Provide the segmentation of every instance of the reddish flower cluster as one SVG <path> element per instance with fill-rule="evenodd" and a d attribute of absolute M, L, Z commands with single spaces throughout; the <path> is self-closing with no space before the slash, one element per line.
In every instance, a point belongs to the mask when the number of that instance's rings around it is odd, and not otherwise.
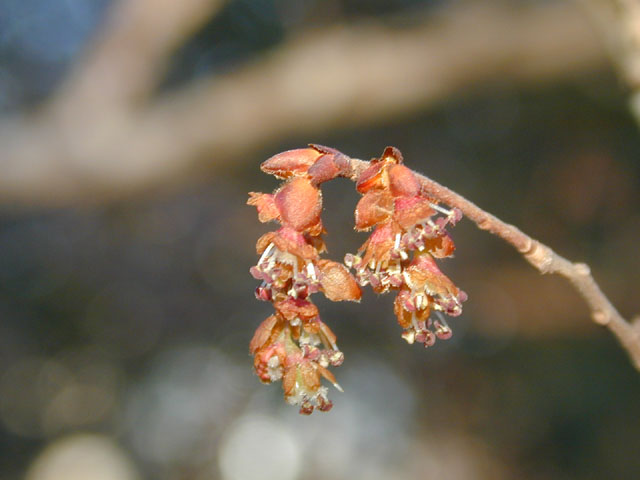
<path fill-rule="evenodd" d="M 437 338 L 448 339 L 452 333 L 442 314 L 457 316 L 466 297 L 438 268 L 434 259 L 452 256 L 455 247 L 445 228 L 460 220 L 462 213 L 458 209 L 447 210 L 423 192 L 420 182 L 414 173 L 402 164 L 402 154 L 391 146 L 357 177 L 357 190 L 363 195 L 355 210 L 356 230 L 374 230 L 357 255 L 347 254 L 345 264 L 356 271 L 355 279 L 343 264 L 319 258 L 326 249 L 321 235 L 325 232 L 321 221 L 322 195 L 318 185 L 339 176 L 355 177 L 349 158 L 334 149 L 312 145 L 308 148 L 287 151 L 270 158 L 261 165 L 262 170 L 286 181 L 273 194 L 251 193 L 247 203 L 256 207 L 260 222 L 277 221 L 282 227 L 262 236 L 256 246 L 260 259 L 250 272 L 262 284 L 256 288 L 256 298 L 273 303 L 275 312 L 260 325 L 250 343 L 256 374 L 265 383 L 282 380 L 285 398 L 290 404 L 300 405 L 300 413 L 309 414 L 315 409 L 326 411 L 333 407 L 321 382 L 321 376 L 340 389 L 328 367 L 340 365 L 345 357 L 337 348 L 335 335 L 320 319 L 317 309 L 308 296 L 319 291 L 332 301 L 348 300 L 359 301 L 361 294 L 359 286 L 370 285 L 377 294 L 397 290 L 394 310 L 406 341 L 431 346 Z"/>
<path fill-rule="evenodd" d="M 466 294 L 455 286 L 452 281 L 441 272 L 434 259 L 452 256 L 455 246 L 445 228 L 459 221 L 463 214 L 457 209 L 447 210 L 423 192 L 420 182 L 414 173 L 402 164 L 402 155 L 396 148 L 388 147 L 380 158 L 372 159 L 370 166 L 358 177 L 356 189 L 363 195 L 355 210 L 356 229 L 360 231 L 374 229 L 367 241 L 360 248 L 357 255 L 348 254 L 345 258 L 345 264 L 355 269 L 357 282 L 363 286 L 369 284 L 376 293 L 385 293 L 391 290 L 399 290 L 393 307 L 399 323 L 404 329 L 403 338 L 409 343 L 419 342 L 426 347 L 434 344 L 437 338 L 444 339 L 451 338 L 452 332 L 442 313 L 453 316 L 460 315 L 462 302 L 466 300 Z M 436 315 L 436 320 L 429 317 L 433 311 Z"/>
<path fill-rule="evenodd" d="M 361 290 L 343 264 L 320 258 L 320 254 L 326 250 L 321 236 L 324 232 L 320 216 L 322 208 L 322 196 L 318 186 L 322 182 L 343 174 L 348 166 L 347 159 L 337 151 L 319 146 L 288 151 L 272 157 L 261 165 L 262 170 L 286 181 L 274 194 L 250 193 L 248 204 L 257 207 L 260 222 L 279 221 L 281 229 L 263 235 L 257 242 L 257 253 L 261 255 L 257 265 L 251 268 L 251 274 L 263 283 L 256 289 L 256 298 L 273 303 L 276 312 L 259 326 L 250 344 L 250 351 L 254 356 L 254 367 L 259 378 L 265 383 L 282 380 L 286 402 L 300 406 L 300 413 L 309 414 L 315 409 L 328 411 L 333 405 L 327 397 L 327 389 L 320 384 L 322 376 L 341 390 L 328 366 L 339 366 L 345 357 L 337 347 L 335 334 L 321 320 L 316 307 L 309 298 L 310 294 L 321 291 L 329 300 L 360 300 Z"/>

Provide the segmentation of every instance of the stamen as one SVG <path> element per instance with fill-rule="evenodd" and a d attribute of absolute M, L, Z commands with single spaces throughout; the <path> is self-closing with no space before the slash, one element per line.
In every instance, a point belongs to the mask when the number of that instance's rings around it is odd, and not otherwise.
<path fill-rule="evenodd" d="M 402 270 L 402 275 L 406 284 L 409 288 L 413 289 L 413 283 L 410 276 L 406 270 Z"/>
<path fill-rule="evenodd" d="M 415 342 L 415 338 L 416 334 L 414 330 L 406 330 L 402 333 L 401 337 L 409 344 L 413 344 Z"/>
<path fill-rule="evenodd" d="M 452 330 L 448 324 L 443 314 L 439 312 L 435 312 L 438 317 L 438 320 L 434 321 L 435 331 L 436 336 L 441 339 L 449 339 L 452 335 Z"/>
<path fill-rule="evenodd" d="M 452 215 L 453 211 L 452 210 L 448 210 L 436 204 L 432 203 L 430 203 L 430 206 L 435 210 L 447 216 L 448 216 Z"/>
<path fill-rule="evenodd" d="M 419 327 L 415 313 L 412 313 L 411 321 L 415 331 L 418 332 L 421 330 L 423 330 Z"/>
<path fill-rule="evenodd" d="M 317 280 L 317 279 L 314 266 L 311 262 L 309 262 L 306 268 L 309 275 L 313 280 Z"/>
<path fill-rule="evenodd" d="M 274 243 L 270 243 L 266 249 L 265 249 L 258 262 L 258 265 L 260 265 L 266 257 L 268 257 L 271 251 L 274 247 L 275 246 Z"/>

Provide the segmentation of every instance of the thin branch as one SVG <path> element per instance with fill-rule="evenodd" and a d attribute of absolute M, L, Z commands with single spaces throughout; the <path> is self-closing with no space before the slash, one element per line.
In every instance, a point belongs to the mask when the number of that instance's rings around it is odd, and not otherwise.
<path fill-rule="evenodd" d="M 530 237 L 514 226 L 504 222 L 455 192 L 427 177 L 416 172 L 421 182 L 424 192 L 441 202 L 460 209 L 466 217 L 473 221 L 480 229 L 485 230 L 501 238 L 511 245 L 542 274 L 557 274 L 566 278 L 575 288 L 588 305 L 593 321 L 606 327 L 611 331 L 628 354 L 635 368 L 640 370 L 640 323 L 637 318 L 630 323 L 625 320 L 596 283 L 588 266 L 583 263 L 573 263 L 559 255 L 546 245 Z M 366 161 L 351 158 L 352 179 L 356 179 L 361 172 L 370 164 Z"/>
<path fill-rule="evenodd" d="M 106 110 L 134 108 L 144 101 L 161 78 L 171 53 L 200 26 L 224 6 L 227 0 L 118 0 L 108 13 L 107 19 L 84 56 L 72 71 L 49 107 L 58 118 L 63 113 L 86 122 L 88 115 L 93 114 L 98 118 L 104 115 Z"/>
<path fill-rule="evenodd" d="M 224 75 L 210 77 L 149 102 L 147 95 L 162 70 L 170 50 L 213 10 L 216 0 L 121 0 L 84 62 L 80 64 L 48 107 L 33 115 L 0 119 L 0 203 L 55 206 L 106 202 L 161 187 L 168 188 L 202 178 L 202 171 L 248 157 L 248 153 L 292 134 L 311 135 L 332 128 L 361 125 L 419 111 L 480 86 L 495 83 L 529 84 L 575 78 L 606 66 L 606 54 L 589 24 L 574 5 L 559 3 L 520 7 L 484 3 L 447 8 L 404 29 L 393 29 L 370 22 L 345 26 L 328 26 L 294 36 L 258 61 Z"/>

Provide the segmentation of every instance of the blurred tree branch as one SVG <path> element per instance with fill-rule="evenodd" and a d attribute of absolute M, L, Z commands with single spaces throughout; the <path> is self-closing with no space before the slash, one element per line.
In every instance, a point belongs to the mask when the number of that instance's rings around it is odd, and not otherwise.
<path fill-rule="evenodd" d="M 640 3 L 636 0 L 582 0 L 582 4 L 590 14 L 593 24 L 597 26 L 607 45 L 610 57 L 616 65 L 619 74 L 631 90 L 629 107 L 637 122 L 640 124 Z"/>
<path fill-rule="evenodd" d="M 224 3 L 216 0 L 122 0 L 114 6 L 108 21 L 94 44 L 50 102 L 33 115 L 0 119 L 0 149 L 1 153 L 0 202 L 27 205 L 60 205 L 98 203 L 160 187 L 168 187 L 194 178 L 201 169 L 234 160 L 269 142 L 293 133 L 310 135 L 335 126 L 363 124 L 427 107 L 475 86 L 495 82 L 537 83 L 575 77 L 606 65 L 604 51 L 578 7 L 565 3 L 523 7 L 486 4 L 451 7 L 407 29 L 393 30 L 371 23 L 348 26 L 331 26 L 293 36 L 269 55 L 234 72 L 192 83 L 176 92 L 149 100 L 173 50 Z"/>
<path fill-rule="evenodd" d="M 73 70 L 53 102 L 52 109 L 59 111 L 67 110 L 73 115 L 92 110 L 98 118 L 106 110 L 113 109 L 134 108 L 144 101 L 164 73 L 170 54 L 179 46 L 198 28 L 208 21 L 213 14 L 224 6 L 226 0 L 182 0 L 178 2 L 171 0 L 119 0 L 109 13 L 105 26 L 94 39 L 93 46 Z"/>

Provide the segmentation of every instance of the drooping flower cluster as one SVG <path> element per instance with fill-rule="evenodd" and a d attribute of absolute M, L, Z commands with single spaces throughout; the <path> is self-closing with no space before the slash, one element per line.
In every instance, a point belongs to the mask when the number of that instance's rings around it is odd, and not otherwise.
<path fill-rule="evenodd" d="M 275 310 L 258 328 L 250 344 L 256 373 L 264 384 L 281 380 L 286 401 L 300 406 L 300 413 L 309 414 L 315 409 L 326 412 L 333 406 L 320 379 L 324 378 L 341 390 L 328 367 L 342 365 L 344 356 L 337 346 L 335 334 L 321 320 L 316 307 L 310 300 L 310 294 L 321 292 L 332 301 L 350 300 L 359 301 L 361 294 L 360 286 L 370 285 L 376 293 L 397 292 L 393 310 L 404 331 L 402 336 L 409 343 L 419 342 L 426 347 L 435 344 L 436 338 L 447 339 L 453 334 L 443 315 L 458 316 L 467 297 L 438 267 L 435 259 L 450 257 L 456 247 L 445 228 L 455 225 L 463 216 L 458 209 L 446 209 L 424 192 L 418 176 L 402 164 L 402 156 L 396 148 L 388 147 L 380 158 L 373 159 L 367 168 L 357 175 L 348 157 L 334 149 L 312 145 L 308 148 L 292 150 L 275 155 L 260 165 L 263 171 L 285 181 L 273 194 L 251 192 L 248 204 L 256 207 L 260 222 L 278 221 L 282 227 L 259 238 L 256 248 L 260 258 L 250 272 L 261 283 L 256 289 L 256 298 L 272 303 Z M 356 189 L 363 195 L 355 210 L 355 226 L 358 231 L 374 230 L 355 256 L 347 253 L 344 265 L 320 257 L 326 250 L 322 236 L 325 232 L 320 216 L 322 209 L 322 195 L 318 185 L 339 176 L 349 177 L 357 181 Z M 347 267 L 355 269 L 355 279 L 349 272 Z"/>
<path fill-rule="evenodd" d="M 402 164 L 402 155 L 396 148 L 388 147 L 380 158 L 372 160 L 369 167 L 360 174 L 356 187 L 363 196 L 356 207 L 355 218 L 357 231 L 374 230 L 356 255 L 346 254 L 345 264 L 355 270 L 358 283 L 363 286 L 369 284 L 376 293 L 385 293 L 391 290 L 398 290 L 393 309 L 403 330 L 403 338 L 409 343 L 419 342 L 426 347 L 434 344 L 437 338 L 446 339 L 451 337 L 452 332 L 443 315 L 458 316 L 462 310 L 462 303 L 467 298 L 437 266 L 435 259 L 452 256 L 455 246 L 446 229 L 448 225 L 454 226 L 463 216 L 458 209 L 445 209 L 423 192 L 420 182 L 414 173 Z"/>
<path fill-rule="evenodd" d="M 322 182 L 346 173 L 348 159 L 335 150 L 317 146 L 280 153 L 261 164 L 262 170 L 286 181 L 273 194 L 251 193 L 247 203 L 256 207 L 260 222 L 277 221 L 282 225 L 278 230 L 264 235 L 258 240 L 256 247 L 260 259 L 250 272 L 262 284 L 256 288 L 256 298 L 273 303 L 275 312 L 259 326 L 250 344 L 250 351 L 254 356 L 254 368 L 261 381 L 265 383 L 282 380 L 285 398 L 289 403 L 300 406 L 300 413 L 311 414 L 315 408 L 325 412 L 333 406 L 321 381 L 322 376 L 341 390 L 328 366 L 340 366 L 345 356 L 337 347 L 335 334 L 321 320 L 316 307 L 309 298 L 312 293 L 321 292 L 332 301 L 359 300 L 361 295 L 360 289 L 344 265 L 319 257 L 326 250 L 322 237 L 324 230 L 321 220 L 322 196 L 318 186 Z"/>

